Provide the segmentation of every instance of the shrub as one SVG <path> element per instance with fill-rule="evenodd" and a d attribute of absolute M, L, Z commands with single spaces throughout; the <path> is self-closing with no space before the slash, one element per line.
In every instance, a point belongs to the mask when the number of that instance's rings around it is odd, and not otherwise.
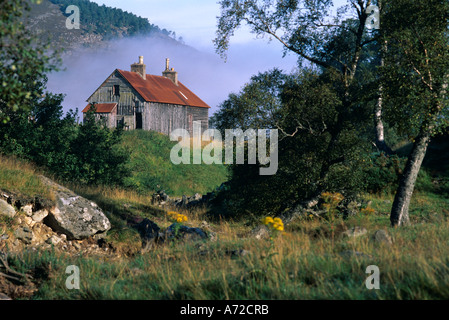
<path fill-rule="evenodd" d="M 366 182 L 366 190 L 371 193 L 382 193 L 387 194 L 392 192 L 396 189 L 406 161 L 406 158 L 402 158 L 396 155 L 387 155 L 382 152 L 380 153 L 373 153 L 370 157 L 368 165 L 364 167 L 364 171 Z"/>

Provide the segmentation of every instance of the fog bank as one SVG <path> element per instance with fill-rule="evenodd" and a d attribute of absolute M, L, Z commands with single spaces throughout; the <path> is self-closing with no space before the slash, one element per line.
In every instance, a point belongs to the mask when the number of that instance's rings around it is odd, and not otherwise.
<path fill-rule="evenodd" d="M 87 99 L 115 69 L 130 70 L 130 65 L 138 61 L 138 56 L 143 55 L 148 74 L 161 75 L 165 67 L 165 59 L 170 58 L 170 67 L 174 67 L 178 74 L 178 79 L 211 107 L 210 116 L 217 110 L 218 105 L 227 98 L 231 92 L 238 92 L 244 84 L 248 82 L 252 75 L 277 67 L 287 72 L 291 72 L 296 66 L 297 58 L 290 54 L 282 59 L 282 48 L 278 45 L 269 44 L 264 41 L 258 40 L 245 44 L 235 44 L 231 46 L 226 62 L 213 52 L 201 51 L 178 43 L 174 41 L 158 37 L 140 37 L 122 39 L 108 42 L 105 47 L 100 49 L 84 48 L 63 56 L 63 66 L 66 70 L 50 74 L 47 86 L 49 92 L 66 94 L 63 104 L 65 111 L 77 108 L 81 116 L 81 111 L 87 104 Z"/>

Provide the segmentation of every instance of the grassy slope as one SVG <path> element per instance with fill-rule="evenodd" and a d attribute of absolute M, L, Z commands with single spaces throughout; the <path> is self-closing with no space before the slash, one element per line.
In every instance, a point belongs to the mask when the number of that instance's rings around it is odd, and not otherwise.
<path fill-rule="evenodd" d="M 37 175 L 43 174 L 31 164 L 23 160 L 10 157 L 0 156 L 0 190 L 18 195 L 25 198 L 33 198 L 37 196 L 41 197 L 45 199 L 52 200 L 52 195 L 48 187 L 43 184 Z"/>
<path fill-rule="evenodd" d="M 170 160 L 170 153 L 171 149 L 176 143 L 169 140 L 168 136 L 154 132 L 139 130 L 124 132 L 123 144 L 131 153 L 131 162 L 130 167 L 133 173 L 132 177 L 127 180 L 127 184 L 142 193 L 164 190 L 171 196 L 192 195 L 196 193 L 204 194 L 211 191 L 227 179 L 227 171 L 224 165 L 204 165 L 184 164 L 174 165 Z"/>
<path fill-rule="evenodd" d="M 210 222 L 212 229 L 218 234 L 218 242 L 204 242 L 199 249 L 197 243 L 174 243 L 156 248 L 150 252 L 121 258 L 91 257 L 70 257 L 61 253 L 41 252 L 24 252 L 16 258 L 12 258 L 11 265 L 21 272 L 37 267 L 51 266 L 50 276 L 44 280 L 34 298 L 39 299 L 268 299 L 441 299 L 449 298 L 449 248 L 446 244 L 449 240 L 449 212 L 440 209 L 448 206 L 448 200 L 419 194 L 414 198 L 413 207 L 436 211 L 434 215 L 414 215 L 414 225 L 407 228 L 389 229 L 387 211 L 392 199 L 371 197 L 376 213 L 367 215 L 360 214 L 346 220 L 336 219 L 330 224 L 314 219 L 297 221 L 286 228 L 286 234 L 274 236 L 272 240 L 257 240 L 247 236 L 250 229 L 260 223 L 254 220 L 247 224 L 226 221 Z M 80 266 L 81 290 L 68 290 L 65 286 L 65 267 L 72 264 Z M 381 271 L 380 290 L 369 290 L 365 287 L 366 269 L 370 265 L 377 265 Z M 370 236 L 378 229 L 387 229 L 394 239 L 393 246 L 381 245 L 370 240 Z M 341 235 L 341 231 L 352 226 L 363 226 L 369 230 L 367 235 L 356 238 L 348 238 Z M 206 217 L 202 211 L 187 213 L 189 219 L 187 225 L 198 226 Z M 171 224 L 163 213 L 145 213 L 163 228 Z M 343 257 L 340 253 L 346 251 L 362 252 L 364 256 Z M 247 250 L 249 254 L 242 256 L 234 256 L 229 252 L 239 249 Z M 132 202 L 137 208 L 140 201 L 136 198 Z"/>
<path fill-rule="evenodd" d="M 163 229 L 171 224 L 164 211 L 148 205 L 149 197 L 136 192 L 110 188 L 78 188 L 78 192 L 98 202 L 111 219 L 114 226 L 106 239 L 120 249 L 121 257 L 109 257 L 70 256 L 54 252 L 25 252 L 11 258 L 11 265 L 20 272 L 41 268 L 48 269 L 49 276 L 41 279 L 40 290 L 32 297 L 38 299 L 267 299 L 447 299 L 449 295 L 449 245 L 449 199 L 436 188 L 416 191 L 410 207 L 412 227 L 393 229 L 389 228 L 389 214 L 393 197 L 366 195 L 366 201 L 372 201 L 373 214 L 359 214 L 346 220 L 338 218 L 331 222 L 314 219 L 299 220 L 285 228 L 286 234 L 276 236 L 271 240 L 256 240 L 248 236 L 251 229 L 261 223 L 250 216 L 247 221 L 208 221 L 218 236 L 218 242 L 205 242 L 200 249 L 197 243 L 174 243 L 159 247 L 148 253 L 140 254 L 140 238 L 131 223 L 134 217 L 147 217 L 154 221 Z M 134 132 L 125 134 L 126 144 L 135 146 L 139 151 L 134 157 L 133 163 L 138 164 L 137 158 L 156 157 L 157 150 L 168 150 L 166 139 L 156 136 L 151 138 L 154 150 L 150 153 L 151 149 L 145 133 Z M 81 290 L 68 290 L 65 286 L 66 276 L 65 267 L 72 264 L 79 266 L 81 271 Z M 381 271 L 380 290 L 369 290 L 365 288 L 366 268 L 370 265 L 377 265 Z M 371 242 L 370 237 L 377 229 L 385 229 L 394 237 L 394 243 L 391 247 Z M 189 219 L 186 225 L 198 228 L 207 217 L 204 210 L 185 212 Z M 341 231 L 354 226 L 366 227 L 368 235 L 355 238 L 342 237 Z M 350 250 L 361 252 L 366 256 L 343 257 L 339 253 Z M 237 258 L 228 252 L 244 248 L 250 254 Z"/>

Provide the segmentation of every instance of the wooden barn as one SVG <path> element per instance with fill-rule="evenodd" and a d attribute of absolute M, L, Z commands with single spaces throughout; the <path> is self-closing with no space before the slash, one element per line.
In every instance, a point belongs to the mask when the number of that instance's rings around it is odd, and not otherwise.
<path fill-rule="evenodd" d="M 180 128 L 186 129 L 192 134 L 194 121 L 201 121 L 201 131 L 208 129 L 208 118 L 209 106 L 178 80 L 178 74 L 173 68 L 169 69 L 169 59 L 166 59 L 166 66 L 161 76 L 146 74 L 146 66 L 143 62 L 143 57 L 139 56 L 139 62 L 131 65 L 131 71 L 116 69 L 87 100 L 88 104 L 83 111 L 84 116 L 95 102 L 95 116 L 98 120 L 102 119 L 108 127 L 113 128 L 121 124 L 124 125 L 125 130 L 141 129 L 146 130 L 152 130 L 169 135 L 172 130 Z"/>

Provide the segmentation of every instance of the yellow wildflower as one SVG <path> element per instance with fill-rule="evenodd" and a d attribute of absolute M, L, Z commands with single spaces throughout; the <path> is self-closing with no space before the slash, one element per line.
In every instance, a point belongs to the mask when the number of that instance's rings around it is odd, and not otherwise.
<path fill-rule="evenodd" d="M 175 221 L 180 223 L 188 220 L 187 216 L 173 211 L 169 211 L 167 214 L 171 220 Z"/>
<path fill-rule="evenodd" d="M 273 223 L 273 228 L 279 231 L 283 231 L 284 229 L 284 228 L 283 224 L 281 224 L 275 223 L 274 225 Z"/>
<path fill-rule="evenodd" d="M 274 222 L 274 219 L 271 217 L 266 217 L 263 219 L 263 223 L 266 225 L 268 225 Z"/>
<path fill-rule="evenodd" d="M 261 221 L 270 228 L 278 231 L 282 231 L 284 230 L 284 226 L 282 221 L 281 219 L 277 217 L 273 219 L 272 217 L 266 217 Z"/>

